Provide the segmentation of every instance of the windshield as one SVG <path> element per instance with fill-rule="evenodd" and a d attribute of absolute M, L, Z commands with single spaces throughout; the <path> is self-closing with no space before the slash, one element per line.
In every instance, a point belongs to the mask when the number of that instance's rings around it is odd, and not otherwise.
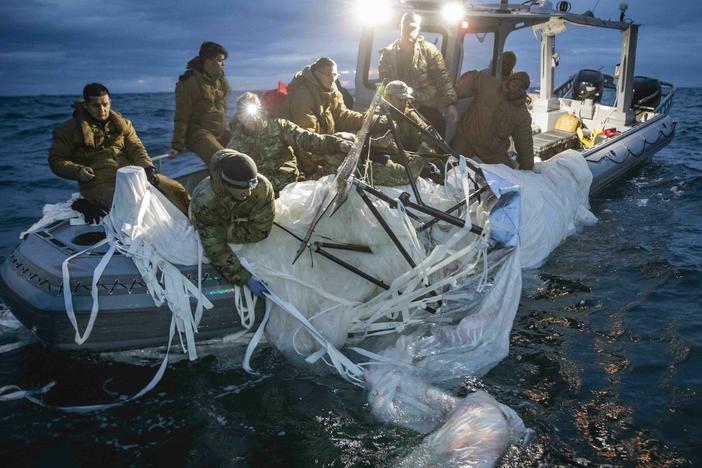
<path fill-rule="evenodd" d="M 484 32 L 480 33 L 470 33 L 465 35 L 463 39 L 463 50 L 461 70 L 461 74 L 473 70 L 480 70 L 489 69 L 492 61 L 495 38 L 495 34 L 491 32 Z"/>

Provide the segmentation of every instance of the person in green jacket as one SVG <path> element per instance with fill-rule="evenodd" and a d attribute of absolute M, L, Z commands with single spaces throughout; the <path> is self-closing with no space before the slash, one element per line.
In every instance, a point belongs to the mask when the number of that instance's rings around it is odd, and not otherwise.
<path fill-rule="evenodd" d="M 180 76 L 176 88 L 176 104 L 173 136 L 169 153 L 173 157 L 186 149 L 193 151 L 207 164 L 214 153 L 221 149 L 228 143 L 230 136 L 226 120 L 227 98 L 231 88 L 224 74 L 224 62 L 228 56 L 226 49 L 219 44 L 212 42 L 204 42 L 200 48 L 198 56 L 188 62 L 185 73 Z"/>
<path fill-rule="evenodd" d="M 51 170 L 58 176 L 78 181 L 81 195 L 90 203 L 99 209 L 100 215 L 110 211 L 115 188 L 115 181 L 118 168 L 129 165 L 144 167 L 149 182 L 156 187 L 183 212 L 187 214 L 190 201 L 190 196 L 184 187 L 177 182 L 159 174 L 148 155 L 131 122 L 120 114 L 112 110 L 109 90 L 101 83 L 89 83 L 83 89 L 83 101 L 79 101 L 74 104 L 74 112 L 72 118 L 62 123 L 53 130 L 52 142 L 48 159 Z"/>
<path fill-rule="evenodd" d="M 297 163 L 295 149 L 321 155 L 336 153 L 347 153 L 352 146 L 350 142 L 332 135 L 321 135 L 310 132 L 285 119 L 271 119 L 266 116 L 258 96 L 250 92 L 244 92 L 237 101 L 236 112 L 230 124 L 232 135 L 228 147 L 249 155 L 256 163 L 259 171 L 268 177 L 272 182 L 276 195 L 287 185 L 302 179 Z"/>
<path fill-rule="evenodd" d="M 228 244 L 254 243 L 266 239 L 270 233 L 275 215 L 275 203 L 273 186 L 267 178 L 258 172 L 255 162 L 247 155 L 231 149 L 221 149 L 211 159 L 209 168 L 211 175 L 199 183 L 193 193 L 191 208 L 191 218 L 199 233 L 203 248 L 210 261 L 226 280 L 237 285 L 245 285 L 255 294 L 260 296 L 267 291 L 265 285 L 244 268 L 239 259 Z"/>
<path fill-rule="evenodd" d="M 491 75 L 478 71 L 471 71 L 463 74 L 457 82 L 456 87 L 461 96 L 472 96 L 473 99 L 469 107 L 461 117 L 451 144 L 456 151 L 467 156 L 476 156 L 483 162 L 489 164 L 502 164 L 523 170 L 534 170 L 534 155 L 531 116 L 527 107 L 527 93 L 530 83 L 529 75 L 524 72 L 512 73 L 501 82 Z M 511 137 L 518 158 L 514 162 L 509 154 Z"/>
<path fill-rule="evenodd" d="M 295 74 L 287 89 L 287 98 L 278 109 L 278 117 L 289 120 L 305 130 L 322 135 L 330 135 L 339 132 L 357 133 L 362 125 L 364 114 L 347 108 L 335 82 L 339 76 L 336 62 L 327 57 L 322 57 Z M 302 151 L 298 155 L 298 162 L 307 179 L 315 179 L 334 172 L 345 156 L 339 152 L 322 156 Z"/>
<path fill-rule="evenodd" d="M 446 124 L 441 112 L 446 111 L 450 120 L 457 121 L 458 113 L 456 108 L 457 96 L 453 84 L 442 55 L 438 49 L 419 35 L 421 27 L 421 17 L 413 12 L 407 12 L 402 16 L 400 24 L 400 38 L 385 48 L 381 50 L 378 67 L 380 79 L 385 83 L 395 80 L 401 80 L 413 88 L 418 111 L 427 118 L 441 135 L 445 136 Z"/>

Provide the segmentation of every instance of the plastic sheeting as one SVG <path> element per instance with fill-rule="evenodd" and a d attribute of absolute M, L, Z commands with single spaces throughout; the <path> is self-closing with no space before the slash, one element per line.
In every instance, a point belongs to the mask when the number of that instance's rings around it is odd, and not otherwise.
<path fill-rule="evenodd" d="M 256 275 L 264 279 L 278 296 L 285 297 L 334 348 L 343 346 L 350 339 L 364 348 L 349 348 L 346 354 L 360 354 L 371 412 L 383 421 L 431 434 L 406 463 L 492 465 L 508 445 L 521 440 L 527 432 L 517 414 L 480 391 L 462 400 L 453 397 L 435 385 L 448 386 L 468 376 L 482 376 L 508 354 L 509 336 L 521 293 L 521 268 L 538 266 L 562 240 L 574 232 L 577 225 L 596 221 L 587 208 L 591 175 L 581 154 L 572 151 L 538 164 L 534 172 L 512 170 L 504 166 L 482 166 L 493 193 L 482 196 L 482 203 L 469 196 L 469 211 L 462 210 L 462 216 L 481 225 L 501 244 L 487 250 L 487 239 L 443 222 L 418 235 L 416 222 L 407 217 L 401 205 L 394 209 L 371 196 L 375 205 L 417 264 L 413 269 L 399 253 L 354 189 L 334 218 L 323 217 L 310 240 L 369 245 L 374 254 L 332 251 L 341 258 L 392 286 L 387 292 L 311 251 L 290 265 L 300 241 L 276 227 L 267 241 L 234 248 Z M 330 180 L 289 185 L 278 200 L 276 220 L 302 238 L 320 206 L 327 202 Z M 324 355 L 324 345 L 312 339 L 291 313 L 274 305 L 265 331 L 269 341 L 288 355 L 312 362 Z M 444 210 L 462 200 L 472 187 L 463 164 L 449 173 L 445 187 L 419 179 L 417 186 L 424 202 Z M 409 188 L 388 188 L 383 191 L 395 197 Z M 425 308 L 441 306 L 436 315 Z"/>
<path fill-rule="evenodd" d="M 83 217 L 79 212 L 72 209 L 72 204 L 80 197 L 80 193 L 73 193 L 70 199 L 65 202 L 54 204 L 45 204 L 42 210 L 42 218 L 25 231 L 22 232 L 19 237 L 22 240 L 29 234 L 37 231 L 47 226 L 56 221 L 63 220 L 71 220 L 71 224 L 85 224 Z"/>
<path fill-rule="evenodd" d="M 401 467 L 451 466 L 460 467 L 493 467 L 509 446 L 523 443 L 528 440 L 531 433 L 512 409 L 498 402 L 486 392 L 478 391 L 462 399 L 458 400 L 442 426 L 430 435 L 407 457 L 397 465 Z"/>
<path fill-rule="evenodd" d="M 534 171 L 522 171 L 511 169 L 504 165 L 482 165 L 483 169 L 502 178 L 520 187 L 521 191 L 520 260 L 522 268 L 535 268 L 541 265 L 554 249 L 570 235 L 574 233 L 578 226 L 595 224 L 598 220 L 589 210 L 589 192 L 592 181 L 592 175 L 585 160 L 580 153 L 574 150 L 567 150 L 546 161 L 535 163 Z"/>
<path fill-rule="evenodd" d="M 379 287 L 317 254 L 304 253 L 295 264 L 291 263 L 301 242 L 275 225 L 269 237 L 260 243 L 235 246 L 234 250 L 256 275 L 267 282 L 271 290 L 295 306 L 334 346 L 339 347 L 345 343 L 352 322 L 358 318 L 349 310 L 364 303 L 379 293 Z M 312 240 L 368 246 L 372 254 L 333 249 L 327 250 L 343 260 L 388 284 L 409 269 L 409 265 L 392 244 L 390 239 L 356 193 L 352 192 L 345 204 L 331 218 L 325 217 L 318 225 Z M 333 179 L 328 177 L 320 181 L 303 182 L 286 187 L 276 202 L 276 221 L 302 238 L 320 205 L 331 201 L 326 195 Z M 275 306 L 265 331 L 269 342 L 285 353 L 306 356 L 318 349 L 318 344 L 305 332 L 301 331 L 298 321 Z M 390 208 L 383 202 L 376 200 L 374 204 L 416 262 L 424 258 L 425 253 L 413 229 L 409 229 L 401 212 Z"/>

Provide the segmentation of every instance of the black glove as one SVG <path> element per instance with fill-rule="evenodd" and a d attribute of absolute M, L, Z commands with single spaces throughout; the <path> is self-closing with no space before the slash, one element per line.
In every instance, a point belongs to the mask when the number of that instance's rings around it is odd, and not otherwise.
<path fill-rule="evenodd" d="M 94 204 L 86 199 L 81 198 L 73 202 L 71 206 L 72 209 L 79 212 L 83 215 L 86 222 L 93 224 L 99 223 L 102 217 L 104 217 L 108 212 L 99 206 Z"/>
<path fill-rule="evenodd" d="M 147 168 L 146 167 L 145 171 L 148 182 L 154 186 L 154 187 L 158 187 L 160 182 L 159 179 L 158 175 L 158 171 L 155 166 L 151 166 Z"/>

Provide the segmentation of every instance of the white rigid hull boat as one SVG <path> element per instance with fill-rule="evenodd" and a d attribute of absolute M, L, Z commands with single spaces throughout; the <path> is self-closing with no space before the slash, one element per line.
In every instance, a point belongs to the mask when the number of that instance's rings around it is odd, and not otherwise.
<path fill-rule="evenodd" d="M 540 90 L 532 99 L 531 112 L 534 131 L 534 154 L 545 160 L 566 149 L 579 150 L 588 162 L 593 178 L 590 195 L 595 195 L 613 184 L 628 172 L 651 160 L 654 154 L 670 142 L 675 134 L 675 124 L 669 116 L 675 90 L 673 86 L 652 78 L 634 76 L 639 25 L 628 20 L 616 21 L 601 20 L 590 15 L 580 15 L 557 11 L 542 6 L 512 5 L 503 0 L 500 4 L 467 6 L 438 0 L 417 2 L 372 2 L 364 12 L 367 22 L 360 40 L 355 81 L 356 108 L 364 109 L 379 82 L 377 66 L 378 51 L 399 36 L 398 21 L 405 11 L 415 11 L 422 16 L 422 34 L 441 49 L 451 77 L 456 81 L 462 71 L 469 71 L 474 64 L 463 64 L 475 37 L 483 45 L 481 52 L 489 51 L 492 76 L 500 76 L 502 57 L 508 36 L 515 31 L 531 28 L 541 37 L 540 70 Z M 557 36 L 566 32 L 566 25 L 588 27 L 594 36 L 601 29 L 620 31 L 622 37 L 620 61 L 616 80 L 599 72 L 575 74 L 558 88 L 554 88 L 554 73 L 558 58 L 555 46 Z M 575 133 L 556 130 L 556 123 L 563 114 L 574 114 L 587 130 L 611 129 L 610 137 L 595 137 L 593 147 L 585 147 Z M 464 111 L 471 101 L 467 98 L 460 101 L 457 108 Z M 448 142 L 457 128 L 449 122 L 447 132 Z M 609 89 L 612 102 L 609 106 L 602 99 Z"/>
<path fill-rule="evenodd" d="M 579 148 L 593 174 L 591 195 L 613 184 L 627 172 L 647 161 L 673 138 L 675 126 L 668 114 L 674 91 L 671 85 L 661 85 L 662 96 L 654 107 L 632 106 L 637 27 L 634 23 L 602 21 L 594 18 L 551 11 L 531 11 L 528 7 L 500 5 L 476 8 L 448 22 L 441 16 L 441 2 L 422 2 L 417 8 L 423 19 L 424 29 L 442 34 L 442 49 L 452 76 L 456 78 L 461 67 L 463 40 L 466 35 L 489 31 L 494 34 L 494 48 L 492 52 L 493 73 L 498 74 L 505 40 L 509 33 L 522 28 L 535 27 L 542 31 L 542 63 L 553 64 L 554 38 L 561 22 L 620 30 L 624 38 L 619 79 L 616 86 L 616 106 L 578 99 L 573 92 L 580 84 L 575 77 L 556 90 L 553 86 L 553 66 L 541 66 L 541 90 L 532 107 L 533 120 L 538 131 L 534 136 L 536 152 L 544 157 L 555 155 L 554 150 L 570 148 L 581 143 L 578 139 L 554 130 L 556 122 L 561 115 L 571 112 L 579 116 L 585 127 L 594 128 L 604 122 L 618 131 L 614 136 L 598 141 L 589 149 Z M 0 292 L 16 317 L 49 346 L 66 349 L 85 349 L 98 351 L 155 346 L 166 344 L 171 313 L 166 306 L 156 307 L 131 259 L 121 255 L 113 257 L 98 284 L 100 307 L 100 314 L 89 340 L 79 346 L 74 340 L 75 331 L 67 317 L 63 293 L 61 266 L 67 258 L 96 243 L 104 234 L 101 226 L 73 225 L 65 220 L 56 222 L 28 235 L 0 267 Z M 205 313 L 198 329 L 198 340 L 219 337 L 243 330 L 234 305 L 234 291 L 211 266 L 205 265 L 202 290 L 215 307 Z M 356 78 L 356 108 L 366 108 L 375 91 L 377 80 L 371 79 L 373 54 L 378 52 L 373 34 L 384 29 L 395 27 L 403 10 L 399 6 L 386 24 L 366 28 L 361 37 Z M 108 247 L 104 246 L 71 261 L 71 291 L 78 324 L 82 328 L 88 320 L 92 306 L 91 283 L 93 272 Z M 198 168 L 174 176 L 190 191 L 208 174 L 205 168 Z M 197 267 L 185 267 L 182 271 L 192 279 L 197 276 Z"/>

